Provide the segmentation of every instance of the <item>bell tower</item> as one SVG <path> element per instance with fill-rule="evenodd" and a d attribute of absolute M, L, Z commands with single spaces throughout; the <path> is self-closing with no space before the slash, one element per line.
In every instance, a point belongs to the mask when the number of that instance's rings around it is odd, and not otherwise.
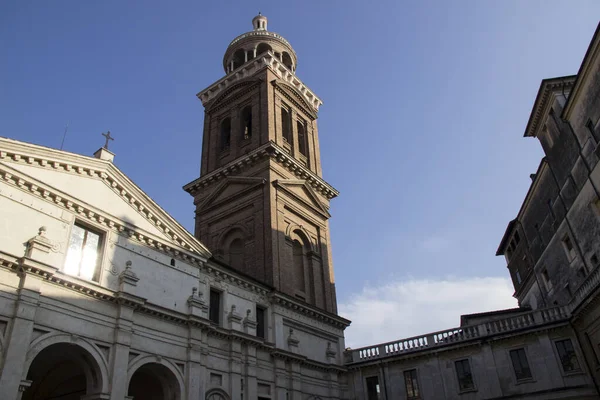
<path fill-rule="evenodd" d="M 183 187 L 195 199 L 195 236 L 209 247 L 216 257 L 233 268 L 290 296 L 332 313 L 337 310 L 328 221 L 330 200 L 339 193 L 322 178 L 316 114 L 322 102 L 296 75 L 297 55 L 288 41 L 278 34 L 267 30 L 267 18 L 260 14 L 252 20 L 253 30 L 236 37 L 229 45 L 223 58 L 224 76 L 197 94 L 205 109 L 200 177 Z"/>

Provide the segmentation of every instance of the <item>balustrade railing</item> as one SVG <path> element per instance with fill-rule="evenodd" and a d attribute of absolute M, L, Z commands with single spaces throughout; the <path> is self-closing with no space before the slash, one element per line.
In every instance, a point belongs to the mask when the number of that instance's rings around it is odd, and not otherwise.
<path fill-rule="evenodd" d="M 450 345 L 474 339 L 501 333 L 505 333 L 569 318 L 568 308 L 562 306 L 549 309 L 536 310 L 512 316 L 475 325 L 455 328 L 389 342 L 357 349 L 351 349 L 346 352 L 346 362 L 350 363 L 375 359 L 414 352 L 422 350 Z"/>
<path fill-rule="evenodd" d="M 444 346 L 486 336 L 512 332 L 544 324 L 566 320 L 571 316 L 571 312 L 594 290 L 600 285 L 600 266 L 597 266 L 589 275 L 576 291 L 569 305 L 535 310 L 481 323 L 476 325 L 460 327 L 380 344 L 356 349 L 350 349 L 345 352 L 346 363 L 351 363 L 419 351 L 425 349 Z"/>

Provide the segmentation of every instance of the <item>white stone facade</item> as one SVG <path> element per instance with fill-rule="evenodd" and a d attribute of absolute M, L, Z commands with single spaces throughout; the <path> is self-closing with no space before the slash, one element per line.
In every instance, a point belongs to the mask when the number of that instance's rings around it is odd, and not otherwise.
<path fill-rule="evenodd" d="M 150 199 L 108 160 L 101 160 L 102 150 L 95 159 L 7 139 L 0 139 L 0 391 L 2 399 L 37 399 L 52 394 L 57 398 L 113 399 L 136 398 L 199 399 L 273 399 L 340 398 L 339 376 L 342 372 L 343 330 L 349 321 L 297 301 L 212 260 L 210 252 Z M 98 271 L 90 280 L 69 273 L 65 265 L 70 249 L 70 239 L 76 225 L 100 235 Z M 219 292 L 218 323 L 209 319 L 211 289 Z M 264 324 L 256 321 L 257 306 L 264 311 Z M 264 338 L 256 336 L 258 325 L 264 326 Z M 61 365 L 72 365 L 71 373 L 61 372 Z M 140 382 L 158 382 L 144 388 Z M 54 389 L 46 381 L 56 382 Z"/>

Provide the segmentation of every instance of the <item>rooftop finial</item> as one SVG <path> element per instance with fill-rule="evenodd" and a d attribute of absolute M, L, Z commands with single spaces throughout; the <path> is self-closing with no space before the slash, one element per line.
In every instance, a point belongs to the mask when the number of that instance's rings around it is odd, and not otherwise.
<path fill-rule="evenodd" d="M 259 11 L 258 15 L 253 18 L 252 22 L 254 30 L 267 30 L 267 18 Z"/>

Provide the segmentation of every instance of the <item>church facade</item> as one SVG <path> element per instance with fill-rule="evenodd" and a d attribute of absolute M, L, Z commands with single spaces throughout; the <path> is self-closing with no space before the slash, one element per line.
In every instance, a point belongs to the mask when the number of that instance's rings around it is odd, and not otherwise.
<path fill-rule="evenodd" d="M 287 39 L 267 29 L 267 19 L 260 14 L 252 20 L 253 29 L 233 39 L 223 57 L 224 76 L 197 94 L 205 109 L 200 177 L 184 186 L 195 206 L 195 233 L 191 235 L 117 168 L 107 144 L 89 157 L 0 137 L 0 399 L 268 400 L 349 399 L 600 399 L 600 164 L 600 34 L 597 30 L 577 76 L 543 80 L 524 136 L 539 138 L 545 154 L 517 217 L 510 222 L 496 254 L 505 255 L 520 308 L 462 315 L 459 327 L 356 349 L 345 349 L 344 331 L 351 321 L 338 316 L 328 221 L 330 201 L 339 194 L 322 176 L 316 115 L 322 100 L 296 76 L 297 56 Z"/>
<path fill-rule="evenodd" d="M 200 178 L 184 186 L 196 205 L 195 236 L 187 232 L 112 163 L 114 156 L 105 145 L 92 158 L 0 137 L 0 399 L 158 399 L 178 400 L 189 399 L 338 399 L 344 396 L 343 372 L 344 330 L 351 322 L 337 315 L 328 223 L 329 201 L 339 193 L 322 178 L 316 119 L 320 99 L 295 76 L 296 55 L 286 39 L 267 30 L 267 19 L 260 15 L 253 19 L 253 30 L 233 40 L 224 57 L 225 76 L 198 94 L 206 109 Z"/>

